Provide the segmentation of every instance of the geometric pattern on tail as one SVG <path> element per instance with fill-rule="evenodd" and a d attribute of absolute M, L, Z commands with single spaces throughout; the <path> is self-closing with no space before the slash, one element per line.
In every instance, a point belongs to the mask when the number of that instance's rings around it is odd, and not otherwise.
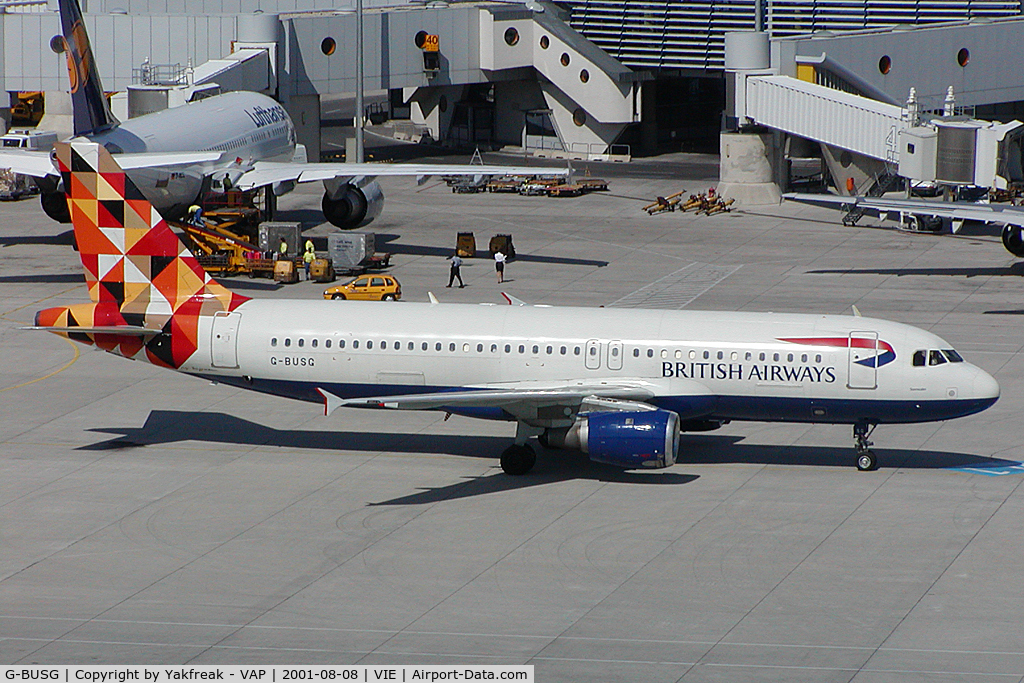
<path fill-rule="evenodd" d="M 93 142 L 57 143 L 56 153 L 92 304 L 91 315 L 80 304 L 62 315 L 52 308 L 44 318 L 73 320 L 66 325 L 87 327 L 95 323 L 139 325 L 163 331 L 147 340 L 106 334 L 88 335 L 98 346 L 124 355 L 175 368 L 179 367 L 197 350 L 199 317 L 235 309 L 249 298 L 233 293 L 212 279 L 104 147 Z"/>

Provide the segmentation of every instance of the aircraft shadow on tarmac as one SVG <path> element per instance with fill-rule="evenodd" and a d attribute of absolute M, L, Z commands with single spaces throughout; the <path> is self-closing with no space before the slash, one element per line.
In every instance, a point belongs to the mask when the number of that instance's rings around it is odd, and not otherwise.
<path fill-rule="evenodd" d="M 454 248 L 419 245 L 402 245 L 394 242 L 402 237 L 396 234 L 378 233 L 375 238 L 375 245 L 379 250 L 397 254 L 423 256 L 437 256 L 446 258 L 451 256 L 454 252 Z M 594 267 L 604 267 L 608 265 L 608 261 L 562 257 L 546 256 L 535 254 L 517 254 L 513 261 L 561 265 L 578 265 Z M 477 257 L 469 260 L 470 264 L 477 259 L 488 260 L 492 259 L 486 247 L 477 250 Z"/>
<path fill-rule="evenodd" d="M 6 247 L 18 245 L 71 245 L 74 243 L 73 236 L 73 230 L 69 229 L 61 233 L 54 235 L 12 236 L 0 237 L 0 247 Z"/>
<path fill-rule="evenodd" d="M 805 271 L 809 274 L 837 274 L 841 275 L 864 274 L 889 275 L 902 276 L 906 275 L 929 276 L 937 275 L 942 276 L 963 276 L 967 277 L 990 276 L 1024 276 L 1024 262 L 1018 262 L 1006 267 L 946 267 L 924 268 L 867 268 L 863 269 L 851 268 L 813 270 Z"/>
<path fill-rule="evenodd" d="M 90 430 L 118 437 L 78 448 L 93 451 L 117 450 L 187 441 L 324 450 L 410 453 L 438 453 L 491 460 L 497 469 L 497 457 L 511 440 L 503 437 L 277 429 L 221 413 L 153 410 L 142 427 L 103 427 Z M 575 451 L 541 451 L 533 472 L 521 477 L 508 477 L 499 472 L 373 504 L 419 504 L 541 485 L 561 481 L 585 479 L 606 482 L 654 485 L 680 485 L 696 480 L 697 475 L 676 471 L 630 471 L 591 462 L 586 455 Z M 783 446 L 743 444 L 741 436 L 683 434 L 676 470 L 684 470 L 689 465 L 722 464 L 784 465 L 853 468 L 853 447 Z M 876 449 L 882 468 L 942 469 L 971 467 L 980 468 L 1009 467 L 1020 463 L 972 455 L 938 451 Z"/>

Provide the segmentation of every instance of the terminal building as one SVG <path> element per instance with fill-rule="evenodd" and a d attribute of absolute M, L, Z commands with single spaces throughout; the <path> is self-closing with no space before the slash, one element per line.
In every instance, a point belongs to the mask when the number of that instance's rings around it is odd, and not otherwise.
<path fill-rule="evenodd" d="M 1020 0 L 890 0 L 884 3 L 851 3 L 841 0 L 660 0 L 468 1 L 363 0 L 364 89 L 387 93 L 390 115 L 408 118 L 394 130 L 462 147 L 500 148 L 509 145 L 535 154 L 586 159 L 619 159 L 668 151 L 719 151 L 719 131 L 769 129 L 794 139 L 828 143 L 838 159 L 845 143 L 809 137 L 832 133 L 800 128 L 787 120 L 799 116 L 801 104 L 783 106 L 768 117 L 764 105 L 754 113 L 748 87 L 765 89 L 763 77 L 788 78 L 906 110 L 911 87 L 919 113 L 943 112 L 952 86 L 957 113 L 1000 122 L 1024 117 L 1024 77 L 1011 64 L 1024 24 Z M 248 88 L 272 94 L 289 109 L 312 160 L 320 151 L 322 99 L 355 93 L 357 17 L 351 0 L 82 0 L 83 10 L 105 89 L 116 92 L 115 107 L 123 117 L 222 91 Z M 46 117 L 41 125 L 65 133 L 68 83 L 55 0 L 18 0 L 0 14 L 4 39 L 0 51 L 0 89 L 14 99 L 19 92 L 46 92 Z M 726 35 L 760 33 L 752 62 L 749 42 L 730 69 Z"/>

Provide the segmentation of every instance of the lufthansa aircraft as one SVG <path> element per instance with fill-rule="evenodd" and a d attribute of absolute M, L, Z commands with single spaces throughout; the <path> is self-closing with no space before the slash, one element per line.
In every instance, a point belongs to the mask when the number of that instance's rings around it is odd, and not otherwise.
<path fill-rule="evenodd" d="M 77 0 L 58 0 L 67 59 L 73 108 L 74 135 L 105 145 L 151 203 L 167 217 L 179 217 L 203 192 L 237 187 L 244 190 L 269 186 L 277 196 L 291 190 L 296 183 L 323 181 L 326 190 L 321 205 L 326 220 L 345 230 L 371 222 L 381 211 L 385 199 L 375 176 L 416 176 L 422 179 L 432 175 L 564 175 L 567 169 L 464 165 L 398 164 L 339 164 L 305 163 L 305 149 L 297 145 L 293 122 L 284 107 L 271 98 L 255 92 L 232 92 L 120 122 L 109 111 Z M 49 153 L 0 148 L 0 166 L 37 179 L 44 211 L 51 218 L 64 224 L 70 221 L 58 170 Z"/>
<path fill-rule="evenodd" d="M 328 415 L 339 407 L 433 410 L 518 423 L 515 441 L 501 456 L 501 467 L 509 474 L 526 474 L 536 460 L 528 438 L 537 435 L 544 446 L 581 449 L 593 460 L 626 468 L 664 468 L 676 462 L 680 430 L 708 430 L 731 420 L 853 424 L 858 468 L 868 471 L 877 465 L 867 437 L 876 424 L 948 420 L 982 411 L 998 400 L 999 386 L 989 374 L 967 362 L 941 338 L 915 327 L 871 318 L 820 315 L 462 305 L 250 299 L 231 292 L 210 277 L 102 145 L 85 141 L 57 144 L 56 153 L 92 302 L 38 311 L 34 326 L 116 354 L 250 390 L 323 404 Z"/>

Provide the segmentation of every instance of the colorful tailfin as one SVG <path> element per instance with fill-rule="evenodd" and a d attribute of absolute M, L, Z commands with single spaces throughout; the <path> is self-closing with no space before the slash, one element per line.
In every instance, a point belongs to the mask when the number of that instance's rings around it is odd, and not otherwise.
<path fill-rule="evenodd" d="M 82 136 L 91 134 L 116 126 L 118 121 L 111 112 L 107 103 L 89 41 L 78 0 L 58 0 L 72 97 L 74 136 Z"/>
<path fill-rule="evenodd" d="M 233 293 L 212 279 L 104 147 L 93 142 L 58 143 L 55 148 L 92 304 L 47 309 L 36 314 L 36 325 L 68 334 L 76 340 L 90 342 L 121 355 L 178 368 L 197 350 L 199 317 L 234 310 L 248 298 Z M 125 335 L 110 334 L 111 327 L 125 326 Z M 151 335 L 139 334 L 146 329 L 153 331 Z M 81 328 L 82 332 L 71 332 L 68 328 Z"/>

